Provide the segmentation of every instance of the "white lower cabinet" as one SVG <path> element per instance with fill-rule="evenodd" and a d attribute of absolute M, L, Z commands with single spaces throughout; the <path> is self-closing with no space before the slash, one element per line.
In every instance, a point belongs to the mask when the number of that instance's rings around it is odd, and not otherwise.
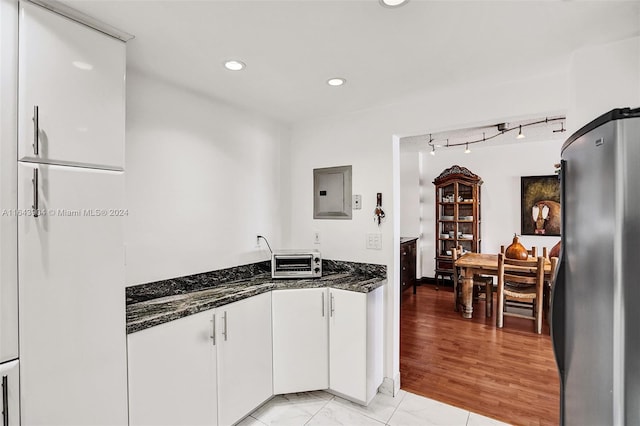
<path fill-rule="evenodd" d="M 369 293 L 361 293 L 331 288 L 329 292 L 330 303 L 329 334 L 329 360 L 330 370 L 329 387 L 332 392 L 359 403 L 366 405 L 372 400 L 383 380 L 383 313 L 382 286 Z"/>
<path fill-rule="evenodd" d="M 0 395 L 0 406 L 2 414 L 3 426 L 20 426 L 19 389 L 19 360 L 12 361 L 0 364 L 0 378 L 1 382 Z"/>
<path fill-rule="evenodd" d="M 329 388 L 328 306 L 328 295 L 326 287 L 315 289 L 290 289 L 273 291 L 272 297 L 273 315 L 273 384 L 274 394 L 301 392 Z"/>
<path fill-rule="evenodd" d="M 271 307 L 271 291 L 236 302 L 218 308 L 218 344 L 217 348 L 218 374 L 218 414 L 219 424 L 225 426 L 233 424 L 248 414 L 273 395 L 272 364 Z"/>
<path fill-rule="evenodd" d="M 273 395 L 272 385 L 271 293 L 268 292 L 217 308 L 192 315 L 128 335 L 129 389 L 130 425 L 218 425 L 229 426 L 240 420 Z"/>
<path fill-rule="evenodd" d="M 382 381 L 383 332 L 382 287 L 368 293 L 322 288 L 282 290 L 264 293 L 128 335 L 129 397 L 130 425 L 214 425 L 229 426 L 239 421 L 275 394 L 325 389 L 366 406 L 375 395 Z"/>
<path fill-rule="evenodd" d="M 128 335 L 129 393 L 129 421 L 131 426 L 144 425 L 217 425 L 216 348 L 213 337 L 215 310 L 209 310 Z"/>

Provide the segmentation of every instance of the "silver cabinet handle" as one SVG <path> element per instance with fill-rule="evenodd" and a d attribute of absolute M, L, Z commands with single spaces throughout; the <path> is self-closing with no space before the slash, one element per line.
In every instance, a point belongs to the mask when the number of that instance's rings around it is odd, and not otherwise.
<path fill-rule="evenodd" d="M 37 218 L 39 216 L 38 212 L 39 208 L 38 189 L 38 170 L 36 167 L 33 171 L 33 176 L 32 180 L 33 188 L 33 206 L 32 204 L 33 212 L 33 216 Z"/>
<path fill-rule="evenodd" d="M 330 316 L 333 317 L 334 309 L 334 297 L 333 293 L 331 293 L 330 298 Z"/>
<path fill-rule="evenodd" d="M 9 414 L 8 391 L 8 376 L 4 375 L 6 376 L 2 376 L 2 393 L 3 409 L 2 413 L 3 417 L 3 426 L 9 426 Z"/>
<path fill-rule="evenodd" d="M 210 336 L 210 337 L 212 340 L 212 345 L 215 346 L 216 344 L 216 319 L 215 314 L 214 314 L 211 321 L 212 323 L 212 332 Z"/>
<path fill-rule="evenodd" d="M 325 295 L 324 290 L 321 294 L 322 298 L 322 317 L 325 317 Z"/>
<path fill-rule="evenodd" d="M 33 149 L 34 155 L 39 155 L 39 107 L 35 104 L 33 114 L 34 130 Z"/>
<path fill-rule="evenodd" d="M 223 316 L 224 324 L 222 333 L 224 337 L 224 340 L 227 341 L 227 312 L 225 311 Z"/>

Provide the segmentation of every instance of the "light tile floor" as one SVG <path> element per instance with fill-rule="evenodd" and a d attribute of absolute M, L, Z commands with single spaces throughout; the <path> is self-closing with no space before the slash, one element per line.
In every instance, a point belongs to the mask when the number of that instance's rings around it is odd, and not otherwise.
<path fill-rule="evenodd" d="M 507 424 L 471 412 L 401 390 L 396 397 L 379 393 L 366 408 L 323 391 L 308 392 L 275 396 L 238 424 L 238 426 L 261 426 L 268 425 L 299 426 L 307 425 L 322 426 L 347 425 L 394 426 L 425 426 L 430 425 L 459 426 L 499 426 Z"/>

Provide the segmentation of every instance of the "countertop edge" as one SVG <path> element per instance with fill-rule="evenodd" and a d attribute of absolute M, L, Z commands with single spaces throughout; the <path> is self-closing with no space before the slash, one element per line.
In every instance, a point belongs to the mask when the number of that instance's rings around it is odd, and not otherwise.
<path fill-rule="evenodd" d="M 274 280 L 251 287 L 244 287 L 220 297 L 214 297 L 201 303 L 178 310 L 145 318 L 140 320 L 126 323 L 126 334 L 128 335 L 192 315 L 222 306 L 254 296 L 275 290 L 325 288 L 333 288 L 368 294 L 387 283 L 387 277 L 379 277 L 367 278 L 355 276 L 351 282 L 340 282 L 334 283 L 329 281 L 297 280 Z M 127 311 L 132 307 L 138 304 L 127 305 Z"/>

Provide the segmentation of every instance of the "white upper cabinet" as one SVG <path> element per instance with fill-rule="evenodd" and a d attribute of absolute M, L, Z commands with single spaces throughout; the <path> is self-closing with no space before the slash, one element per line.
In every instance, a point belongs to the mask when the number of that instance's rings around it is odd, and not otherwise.
<path fill-rule="evenodd" d="M 19 24 L 19 67 L 18 160 L 55 164 L 79 165 L 118 170 L 124 169 L 125 71 L 125 43 L 35 5 L 21 1 Z"/>
<path fill-rule="evenodd" d="M 274 291 L 272 295 L 273 317 L 273 350 L 274 394 L 280 394 L 309 391 L 328 388 L 329 373 L 328 318 L 328 296 L 326 287 L 314 289 L 291 289 Z"/>

